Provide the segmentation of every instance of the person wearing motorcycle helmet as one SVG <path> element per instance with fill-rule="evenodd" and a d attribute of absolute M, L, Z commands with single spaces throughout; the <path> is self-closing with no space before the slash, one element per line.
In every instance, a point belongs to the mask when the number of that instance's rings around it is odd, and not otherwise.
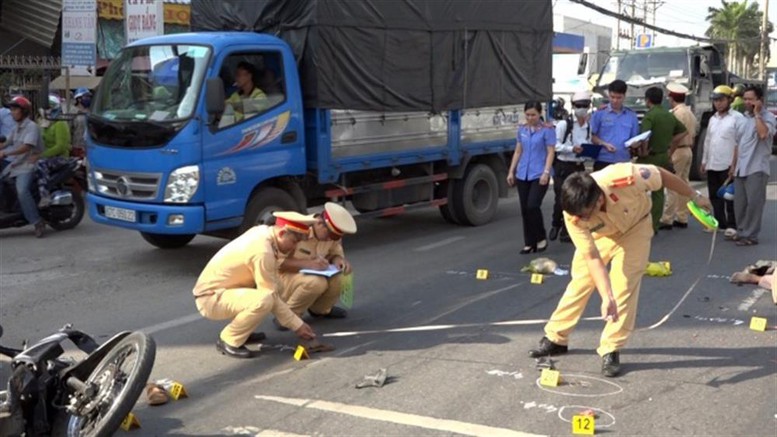
<path fill-rule="evenodd" d="M 49 108 L 43 112 L 39 122 L 42 128 L 42 134 L 44 146 L 44 150 L 36 164 L 36 170 L 40 200 L 38 204 L 38 208 L 46 208 L 50 205 L 51 199 L 48 187 L 50 176 L 54 170 L 61 167 L 69 159 L 71 143 L 70 129 L 67 121 L 55 119 L 62 113 L 61 101 L 57 95 L 49 95 Z"/>
<path fill-rule="evenodd" d="M 71 156 L 81 157 L 85 157 L 86 143 L 87 115 L 88 115 L 91 101 L 91 92 L 86 88 L 82 87 L 77 89 L 74 95 L 76 112 L 73 124 Z"/>
<path fill-rule="evenodd" d="M 732 88 L 726 85 L 720 85 L 713 89 L 711 96 L 715 113 L 709 118 L 706 135 L 704 141 L 700 172 L 707 175 L 707 184 L 714 215 L 718 222 L 719 228 L 724 230 L 724 238 L 729 239 L 735 238 L 737 225 L 734 208 L 734 202 L 718 195 L 720 188 L 732 181 L 734 155 L 737 142 L 738 128 L 744 117 L 741 113 L 731 109 L 731 105 L 735 92 Z"/>
<path fill-rule="evenodd" d="M 743 96 L 745 88 L 743 84 L 739 83 L 741 84 L 736 84 L 733 88 L 733 95 L 734 99 L 731 105 L 731 108 L 743 114 L 745 110 L 745 106 Z"/>
<path fill-rule="evenodd" d="M 26 221 L 34 226 L 36 237 L 40 238 L 44 235 L 45 223 L 40 216 L 31 191 L 35 169 L 35 159 L 43 150 L 43 145 L 39 127 L 30 118 L 32 106 L 28 99 L 22 96 L 14 96 L 7 105 L 16 123 L 15 128 L 3 144 L 0 144 L 0 160 L 11 157 L 12 161 L 0 172 L 0 179 L 9 178 L 14 179 L 17 198 Z M 0 205 L 6 205 L 8 199 L 4 199 L 4 190 L 0 190 Z"/>

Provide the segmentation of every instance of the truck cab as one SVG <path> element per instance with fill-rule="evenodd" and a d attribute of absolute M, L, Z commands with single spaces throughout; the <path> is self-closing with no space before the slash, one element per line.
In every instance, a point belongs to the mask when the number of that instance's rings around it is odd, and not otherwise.
<path fill-rule="evenodd" d="M 91 217 L 97 222 L 139 230 L 146 240 L 160 247 L 184 245 L 198 233 L 212 233 L 241 226 L 245 202 L 262 177 L 305 175 L 305 133 L 299 83 L 294 57 L 285 41 L 269 35 L 246 32 L 218 32 L 203 34 L 179 34 L 156 37 L 136 42 L 124 49 L 107 71 L 95 99 L 88 123 L 91 147 L 88 152 L 90 192 L 88 196 Z M 222 112 L 208 112 L 206 95 L 223 98 Z M 246 93 L 236 85 L 236 77 L 246 71 L 250 77 L 252 90 Z"/>
<path fill-rule="evenodd" d="M 700 179 L 699 169 L 704 139 L 709 118 L 714 110 L 710 97 L 713 89 L 719 84 L 729 84 L 730 79 L 719 47 L 712 45 L 707 46 L 673 47 L 616 51 L 611 54 L 597 80 L 594 90 L 606 96 L 607 85 L 614 80 L 619 79 L 627 83 L 628 89 L 624 104 L 636 112 L 640 121 L 647 110 L 644 94 L 647 89 L 654 86 L 662 88 L 666 96 L 666 83 L 675 82 L 684 85 L 690 90 L 686 102 L 696 116 L 700 124 L 700 130 L 697 134 L 693 162 L 691 168 L 691 179 Z"/>

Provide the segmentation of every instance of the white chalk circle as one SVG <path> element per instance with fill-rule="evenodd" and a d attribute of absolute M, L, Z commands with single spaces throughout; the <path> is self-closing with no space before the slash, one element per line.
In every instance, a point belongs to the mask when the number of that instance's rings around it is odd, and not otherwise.
<path fill-rule="evenodd" d="M 563 422 L 571 423 L 573 416 L 587 410 L 593 410 L 596 414 L 595 424 L 596 428 L 605 428 L 613 426 L 616 421 L 614 416 L 610 413 L 599 408 L 577 405 L 570 405 L 566 406 L 562 406 L 558 412 L 558 416 Z M 565 414 L 569 416 L 569 418 L 565 417 Z"/>
<path fill-rule="evenodd" d="M 622 387 L 615 383 L 607 380 L 591 376 L 579 374 L 561 374 L 562 383 L 557 387 L 548 387 L 540 384 L 540 378 L 537 378 L 536 385 L 541 389 L 553 393 L 576 397 L 597 397 L 614 395 L 623 391 Z M 588 392 L 576 392 L 566 391 L 573 387 L 579 387 Z M 601 392 L 590 393 L 590 391 L 597 391 L 599 388 Z"/>

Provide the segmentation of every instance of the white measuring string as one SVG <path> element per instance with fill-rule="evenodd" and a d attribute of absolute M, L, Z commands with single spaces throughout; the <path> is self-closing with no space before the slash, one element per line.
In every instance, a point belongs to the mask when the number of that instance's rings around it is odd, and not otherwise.
<path fill-rule="evenodd" d="M 435 331 L 466 328 L 492 326 L 508 326 L 531 325 L 545 324 L 551 321 L 551 319 L 530 319 L 526 320 L 517 320 L 496 322 L 480 323 L 455 324 L 435 325 L 408 327 L 376 330 L 348 331 L 329 333 L 322 334 L 322 337 L 344 337 L 373 334 Z M 643 331 L 655 329 L 665 323 L 684 302 L 704 276 L 705 272 L 702 272 L 696 280 L 691 285 L 672 309 L 657 322 L 649 326 L 635 329 L 635 331 Z M 710 264 L 714 253 L 717 230 L 712 235 L 707 267 Z M 585 321 L 603 321 L 602 316 L 596 317 L 586 317 L 579 319 Z"/>

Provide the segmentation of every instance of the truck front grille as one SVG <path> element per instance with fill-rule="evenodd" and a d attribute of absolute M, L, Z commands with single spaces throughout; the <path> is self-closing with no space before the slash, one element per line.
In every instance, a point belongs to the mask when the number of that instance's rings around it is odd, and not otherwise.
<path fill-rule="evenodd" d="M 94 180 L 96 187 L 98 193 L 110 197 L 131 200 L 154 200 L 157 196 L 159 185 L 161 178 L 161 173 L 138 173 L 111 171 L 94 169 Z"/>

